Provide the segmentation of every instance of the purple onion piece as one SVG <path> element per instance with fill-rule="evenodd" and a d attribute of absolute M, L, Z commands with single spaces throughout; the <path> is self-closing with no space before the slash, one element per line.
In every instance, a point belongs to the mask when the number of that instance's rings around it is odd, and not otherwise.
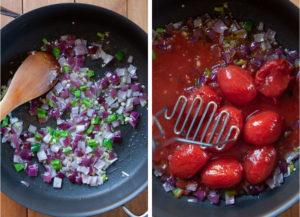
<path fill-rule="evenodd" d="M 280 170 L 282 173 L 286 173 L 287 171 L 287 165 L 285 161 L 281 160 L 278 161 L 278 165 L 280 169 Z"/>
<path fill-rule="evenodd" d="M 199 200 L 203 201 L 204 200 L 206 196 L 206 192 L 200 189 L 199 190 L 194 193 L 194 194 Z"/>
<path fill-rule="evenodd" d="M 216 37 L 216 33 L 213 29 L 209 28 L 208 27 L 205 31 L 206 35 L 205 33 L 206 37 L 206 39 L 208 42 L 212 42 L 215 38 Z"/>
<path fill-rule="evenodd" d="M 208 200 L 212 203 L 214 204 L 218 204 L 219 202 L 220 196 L 217 192 L 213 191 L 212 192 L 211 190 L 207 196 Z"/>

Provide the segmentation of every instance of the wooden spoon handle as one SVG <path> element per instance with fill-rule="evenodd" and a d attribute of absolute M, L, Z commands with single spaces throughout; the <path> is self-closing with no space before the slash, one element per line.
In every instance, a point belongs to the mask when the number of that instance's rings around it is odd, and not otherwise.
<path fill-rule="evenodd" d="M 7 97 L 4 97 L 2 101 L 0 103 L 0 120 L 2 121 L 4 117 L 14 109 L 14 105 L 12 105 L 10 100 L 7 100 Z"/>

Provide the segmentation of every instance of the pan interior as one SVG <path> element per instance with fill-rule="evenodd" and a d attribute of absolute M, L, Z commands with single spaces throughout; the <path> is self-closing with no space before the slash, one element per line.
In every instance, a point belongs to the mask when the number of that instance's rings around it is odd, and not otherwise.
<path fill-rule="evenodd" d="M 12 163 L 13 150 L 8 143 L 1 144 L 1 187 L 3 192 L 16 201 L 34 210 L 56 216 L 87 216 L 104 212 L 126 203 L 144 189 L 147 184 L 147 109 L 138 107 L 137 111 L 141 115 L 139 123 L 134 131 L 131 126 L 125 126 L 121 128 L 122 136 L 122 143 L 114 147 L 119 159 L 108 169 L 107 174 L 109 179 L 104 185 L 97 187 L 91 187 L 84 185 L 71 184 L 67 178 L 63 179 L 63 189 L 56 190 L 50 185 L 43 182 L 40 176 L 33 178 L 27 176 L 24 172 L 16 173 L 13 168 Z M 140 28 L 125 18 L 113 12 L 95 6 L 80 4 L 59 4 L 38 9 L 21 16 L 10 23 L 1 30 L 1 85 L 6 84 L 11 76 L 10 72 L 14 72 L 24 59 L 27 51 L 41 48 L 43 38 L 54 40 L 65 34 L 73 34 L 80 38 L 87 39 L 88 43 L 95 42 L 100 42 L 100 38 L 96 36 L 96 32 L 110 32 L 109 39 L 110 43 L 104 46 L 104 50 L 113 55 L 121 50 L 125 52 L 127 56 L 123 61 L 119 62 L 115 60 L 105 67 L 101 67 L 102 61 L 86 61 L 86 65 L 95 71 L 96 79 L 102 77 L 105 72 L 128 65 L 127 59 L 130 54 L 135 58 L 133 63 L 138 69 L 139 81 L 147 87 L 147 35 Z M 12 115 L 24 120 L 25 130 L 30 123 L 39 126 L 36 119 L 28 114 L 29 105 L 28 103 L 19 107 L 12 112 Z M 30 188 L 25 188 L 19 181 L 24 180 L 30 183 Z M 52 120 L 42 126 L 55 125 L 55 121 Z M 128 173 L 130 177 L 122 177 L 122 171 Z M 40 165 L 39 174 L 44 171 Z"/>
<path fill-rule="evenodd" d="M 163 26 L 171 22 L 177 22 L 190 17 L 194 18 L 203 14 L 208 13 L 212 15 L 218 15 L 213 11 L 215 6 L 220 6 L 224 2 L 228 2 L 230 10 L 236 20 L 252 20 L 256 24 L 261 21 L 265 23 L 265 28 L 270 28 L 277 32 L 276 37 L 279 43 L 289 49 L 298 49 L 299 41 L 299 9 L 290 2 L 283 0 L 274 1 L 270 0 L 261 1 L 257 0 L 248 1 L 244 0 L 237 1 L 233 0 L 228 0 L 224 1 L 218 0 L 212 0 L 208 1 L 202 0 L 187 0 L 177 1 L 167 0 L 163 1 L 157 0 L 153 0 L 153 29 Z M 296 172 L 286 179 L 283 185 L 275 189 L 263 193 L 258 196 L 245 196 L 237 198 L 235 206 L 226 206 L 223 200 L 219 206 L 210 204 L 208 200 L 194 204 L 187 202 L 187 197 L 182 197 L 179 199 L 175 199 L 172 193 L 166 193 L 162 186 L 162 182 L 153 176 L 153 215 L 158 217 L 191 216 L 189 217 L 204 216 L 211 216 L 234 217 L 242 216 L 246 217 L 261 216 L 276 216 L 294 204 L 299 198 L 299 160 L 298 160 Z"/>

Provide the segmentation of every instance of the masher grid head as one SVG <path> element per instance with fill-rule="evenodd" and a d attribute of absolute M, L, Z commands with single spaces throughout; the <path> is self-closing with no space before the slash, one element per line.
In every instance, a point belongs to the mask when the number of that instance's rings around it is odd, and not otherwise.
<path fill-rule="evenodd" d="M 215 114 L 217 110 L 217 104 L 213 101 L 211 101 L 206 104 L 203 100 L 201 96 L 196 96 L 193 100 L 190 107 L 186 109 L 188 102 L 187 96 L 180 95 L 177 100 L 170 115 L 168 115 L 169 111 L 169 107 L 165 107 L 153 116 L 154 122 L 159 129 L 161 134 L 153 137 L 154 141 L 164 136 L 164 130 L 162 126 L 158 120 L 158 118 L 163 112 L 165 120 L 170 120 L 175 119 L 176 114 L 178 113 L 173 130 L 175 135 L 181 135 L 186 129 L 186 134 L 185 138 L 179 137 L 174 137 L 163 143 L 162 145 L 165 145 L 175 141 L 193 144 L 200 145 L 201 148 L 205 149 L 208 147 L 214 147 L 218 150 L 223 150 L 228 143 L 236 141 L 241 130 L 236 126 L 230 126 L 230 127 L 224 141 L 220 141 L 223 135 L 229 120 L 230 116 L 229 112 L 225 110 L 221 112 L 215 118 Z M 204 127 L 203 133 L 200 137 L 200 141 L 196 139 L 202 126 Z M 213 127 L 209 136 L 208 141 L 204 141 L 213 123 L 214 123 Z M 193 129 L 195 129 L 194 135 L 191 138 L 190 135 Z M 218 131 L 219 133 L 216 139 L 214 142 L 215 135 Z M 190 121 L 190 117 L 194 110 L 195 111 L 192 118 Z M 220 130 L 220 121 L 221 123 L 223 118 L 224 120 Z M 230 135 L 234 135 L 232 139 L 230 139 Z M 205 104 L 207 106 L 202 110 Z M 183 122 L 181 127 L 178 126 Z M 182 105 L 179 111 L 180 104 Z M 202 114 L 199 114 L 201 110 Z M 205 119 L 207 122 L 205 123 Z M 206 125 L 204 126 L 204 122 Z"/>

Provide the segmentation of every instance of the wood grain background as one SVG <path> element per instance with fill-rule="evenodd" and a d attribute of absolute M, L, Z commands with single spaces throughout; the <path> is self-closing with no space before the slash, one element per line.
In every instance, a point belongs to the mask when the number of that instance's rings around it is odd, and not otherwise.
<path fill-rule="evenodd" d="M 10 10 L 16 12 L 20 14 L 25 13 L 33 9 L 50 4 L 70 2 L 86 3 L 100 6 L 114 11 L 130 19 L 141 27 L 147 32 L 147 27 L 148 9 L 147 11 L 148 0 L 0 0 L 1 6 Z M 1 217 L 47 217 L 47 215 L 42 214 L 26 208 L 7 197 L 5 194 L 1 193 Z M 147 209 L 148 201 L 148 191 L 146 190 L 129 202 L 124 205 L 135 214 L 140 215 L 144 213 Z M 120 207 L 107 213 L 101 215 L 97 215 L 94 217 L 127 217 L 127 215 Z M 13 18 L 1 15 L 1 27 L 10 22 Z"/>
<path fill-rule="evenodd" d="M 127 17 L 136 23 L 140 26 L 147 32 L 147 15 L 148 13 L 147 8 L 148 0 L 1 0 L 0 5 L 10 10 L 21 14 L 41 6 L 58 3 L 69 2 L 78 2 L 98 5 L 99 6 L 110 9 L 121 14 L 122 15 Z M 47 217 L 47 215 L 42 214 L 26 208 L 12 200 L 2 193 L 1 194 L 1 217 Z M 139 215 L 143 213 L 147 210 L 148 192 L 146 189 L 145 191 L 125 205 L 136 214 Z M 291 208 L 278 217 L 299 217 L 299 201 Z M 110 212 L 100 215 L 94 217 L 128 217 L 120 207 Z M 1 27 L 10 22 L 13 18 L 1 15 Z M 299 0 L 291 0 L 295 4 L 299 7 Z"/>

